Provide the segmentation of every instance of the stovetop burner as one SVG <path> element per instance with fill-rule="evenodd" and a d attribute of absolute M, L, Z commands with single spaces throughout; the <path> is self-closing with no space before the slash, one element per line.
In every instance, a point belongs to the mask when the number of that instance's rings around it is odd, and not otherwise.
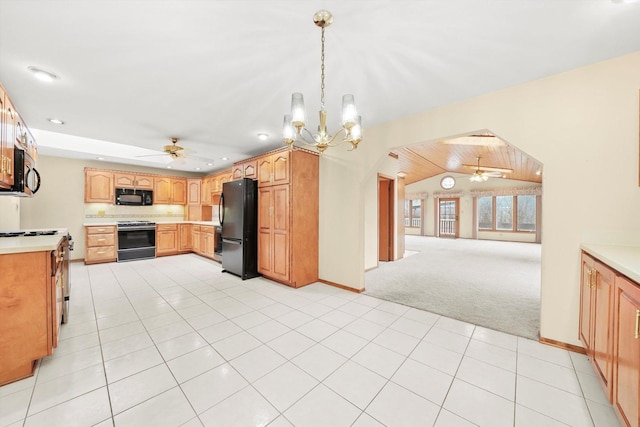
<path fill-rule="evenodd" d="M 18 231 L 0 232 L 0 237 L 16 237 L 23 236 L 27 237 L 34 236 L 38 236 L 55 235 L 59 232 L 56 230 L 37 230 L 33 231 Z"/>
<path fill-rule="evenodd" d="M 155 222 L 149 221 L 139 221 L 134 220 L 130 221 L 117 221 L 116 223 L 118 228 L 134 227 L 147 226 L 155 226 Z"/>

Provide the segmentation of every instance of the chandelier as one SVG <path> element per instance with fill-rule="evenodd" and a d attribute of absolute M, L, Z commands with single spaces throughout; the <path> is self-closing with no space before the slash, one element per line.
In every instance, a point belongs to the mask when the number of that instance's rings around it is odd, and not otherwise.
<path fill-rule="evenodd" d="M 315 13 L 313 18 L 315 25 L 321 28 L 321 92 L 320 121 L 317 133 L 313 134 L 306 127 L 306 116 L 303 97 L 302 93 L 292 93 L 291 114 L 284 115 L 283 140 L 290 149 L 297 142 L 314 148 L 322 154 L 329 147 L 333 147 L 346 142 L 351 144 L 350 150 L 356 149 L 362 138 L 361 123 L 361 118 L 357 113 L 353 95 L 344 95 L 342 99 L 342 113 L 341 128 L 333 135 L 328 133 L 326 125 L 327 115 L 325 109 L 324 96 L 325 82 L 324 64 L 325 54 L 325 28 L 332 24 L 333 18 L 330 12 L 322 10 Z M 338 138 L 339 134 L 343 136 Z"/>

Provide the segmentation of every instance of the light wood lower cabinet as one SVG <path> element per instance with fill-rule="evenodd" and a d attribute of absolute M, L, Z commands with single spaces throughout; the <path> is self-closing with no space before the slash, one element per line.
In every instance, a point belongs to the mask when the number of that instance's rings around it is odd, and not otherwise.
<path fill-rule="evenodd" d="M 192 251 L 192 224 L 179 224 L 178 227 L 179 240 L 178 253 L 187 253 Z"/>
<path fill-rule="evenodd" d="M 626 277 L 614 269 L 584 252 L 582 252 L 582 263 L 579 336 L 610 402 L 612 402 L 617 414 L 623 425 L 631 427 L 640 427 L 640 413 L 638 409 L 640 402 L 640 285 Z"/>
<path fill-rule="evenodd" d="M 117 248 L 116 227 L 114 226 L 85 226 L 85 241 L 86 245 L 85 254 L 85 264 L 92 264 L 116 261 L 117 257 L 116 246 Z"/>
<path fill-rule="evenodd" d="M 178 224 L 156 224 L 156 256 L 174 255 L 178 253 Z"/>
<path fill-rule="evenodd" d="M 640 286 L 624 277 L 618 276 L 614 279 L 616 283 L 614 329 L 615 342 L 614 355 L 614 406 L 619 417 L 624 424 L 631 427 L 640 427 L 640 415 L 639 411 L 640 399 Z"/>
<path fill-rule="evenodd" d="M 55 251 L 48 251 L 10 254 L 0 255 L 0 270 L 2 274 L 0 285 L 0 386 L 32 375 L 37 360 L 51 354 L 57 345 L 58 335 L 62 313 L 62 287 L 64 279 L 64 263 L 61 245 Z"/>
<path fill-rule="evenodd" d="M 613 270 L 586 254 L 582 254 L 582 263 L 581 311 L 580 318 L 580 336 L 589 356 L 610 401 L 612 393 L 612 349 L 613 343 L 612 334 L 614 283 L 615 274 Z"/>

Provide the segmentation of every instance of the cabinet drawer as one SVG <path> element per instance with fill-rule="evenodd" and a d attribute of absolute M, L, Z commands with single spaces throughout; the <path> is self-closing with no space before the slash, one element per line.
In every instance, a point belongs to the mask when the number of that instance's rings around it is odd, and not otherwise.
<path fill-rule="evenodd" d="M 213 233 L 213 227 L 211 226 L 201 226 L 200 231 L 203 233 Z"/>
<path fill-rule="evenodd" d="M 89 234 L 87 237 L 87 247 L 113 246 L 115 245 L 115 239 L 114 234 Z"/>
<path fill-rule="evenodd" d="M 115 233 L 115 226 L 88 226 L 87 228 L 86 226 L 87 234 L 98 234 Z"/>
<path fill-rule="evenodd" d="M 116 253 L 115 246 L 107 246 L 103 247 L 91 247 L 86 249 L 87 253 L 87 257 L 90 261 L 107 260 L 116 258 Z"/>
<path fill-rule="evenodd" d="M 156 230 L 159 231 L 177 231 L 177 224 L 157 224 L 156 226 Z"/>

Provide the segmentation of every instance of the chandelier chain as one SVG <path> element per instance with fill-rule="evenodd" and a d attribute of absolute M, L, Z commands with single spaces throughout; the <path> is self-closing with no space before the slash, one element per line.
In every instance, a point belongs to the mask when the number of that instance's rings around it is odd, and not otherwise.
<path fill-rule="evenodd" d="M 324 67 L 325 53 L 325 29 L 323 26 L 321 29 L 321 108 L 323 111 L 325 106 L 324 101 L 324 93 L 325 85 L 324 80 L 325 76 L 324 72 L 325 66 Z"/>

